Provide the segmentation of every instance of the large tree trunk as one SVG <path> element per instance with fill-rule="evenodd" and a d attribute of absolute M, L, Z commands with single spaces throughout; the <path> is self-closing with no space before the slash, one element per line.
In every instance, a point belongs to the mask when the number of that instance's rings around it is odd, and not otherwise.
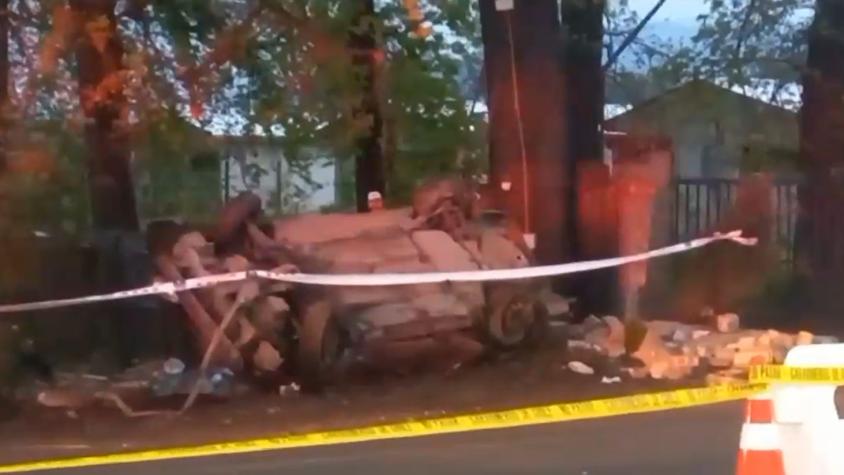
<path fill-rule="evenodd" d="M 490 180 L 499 194 L 499 202 L 511 218 L 520 223 L 525 231 L 536 234 L 536 256 L 542 264 L 565 262 L 569 256 L 566 229 L 568 219 L 571 178 L 568 165 L 567 132 L 564 118 L 562 81 L 560 77 L 558 48 L 560 37 L 559 12 L 556 0 L 516 1 L 513 11 L 496 11 L 495 0 L 480 0 L 488 104 L 490 116 Z M 509 182 L 512 186 L 508 192 L 501 189 L 502 182 Z M 522 168 L 525 162 L 527 170 L 527 180 Z"/>
<path fill-rule="evenodd" d="M 605 0 L 563 0 L 561 10 L 565 50 L 562 66 L 566 89 L 568 93 L 565 113 L 570 137 L 567 151 L 571 158 L 568 173 L 576 177 L 582 164 L 592 161 L 600 161 L 603 157 L 603 143 L 604 73 L 602 67 L 603 27 L 603 17 L 606 6 Z M 612 312 L 616 306 L 613 297 L 617 284 L 617 270 L 605 269 L 573 276 L 570 284 L 580 303 L 582 310 L 599 314 Z M 582 216 L 578 218 L 578 210 L 584 209 L 578 202 L 580 197 L 576 189 L 572 187 L 570 198 L 572 209 L 569 239 L 572 243 L 574 260 L 584 260 L 608 257 L 613 255 L 593 255 L 587 248 L 588 241 L 599 238 L 592 230 L 585 228 Z M 599 247 L 610 248 L 612 243 L 604 243 Z"/>
<path fill-rule="evenodd" d="M 566 90 L 573 92 L 568 95 L 567 108 L 569 131 L 569 145 L 574 163 L 586 160 L 600 160 L 603 155 L 603 139 L 601 128 L 603 122 L 604 92 L 604 76 L 602 68 L 603 38 L 603 18 L 606 5 L 605 0 L 562 0 L 561 16 L 565 41 L 565 53 L 564 64 L 566 84 Z"/>
<path fill-rule="evenodd" d="M 377 50 L 374 29 L 371 24 L 361 32 L 351 31 L 349 44 L 354 56 L 354 63 L 361 73 L 362 100 L 355 115 L 371 120 L 367 132 L 362 134 L 357 142 L 357 155 L 355 159 L 355 178 L 356 204 L 358 211 L 368 211 L 367 196 L 369 192 L 376 191 L 384 195 L 386 188 L 385 169 L 381 144 L 382 123 L 376 87 Z M 368 19 L 375 17 L 374 0 L 353 0 L 359 3 L 359 12 L 353 26 L 358 27 L 367 24 Z"/>
<path fill-rule="evenodd" d="M 124 121 L 127 110 L 127 102 L 123 92 L 123 84 L 120 74 L 123 68 L 123 48 L 116 29 L 115 0 L 71 0 L 70 5 L 80 23 L 79 36 L 76 47 L 79 91 L 83 110 L 86 117 L 85 138 L 89 153 L 88 176 L 94 228 L 101 230 L 137 230 L 139 225 L 130 166 L 130 147 Z"/>
<path fill-rule="evenodd" d="M 145 257 L 137 235 L 139 224 L 130 166 L 131 146 L 126 122 L 128 107 L 122 76 L 124 51 L 117 31 L 115 14 L 116 0 L 68 0 L 76 25 L 74 42 L 80 103 L 85 117 L 84 138 L 88 155 L 87 168 L 95 246 L 97 250 L 98 287 L 100 291 L 106 292 L 139 286 L 146 280 L 142 268 Z M 107 303 L 101 309 L 104 316 L 120 318 L 101 318 L 101 335 L 105 340 L 105 346 L 124 364 L 151 356 L 161 335 L 156 332 L 148 311 L 133 301 Z"/>
<path fill-rule="evenodd" d="M 806 265 L 813 280 L 813 289 L 837 288 L 844 271 L 844 240 L 841 233 L 844 229 L 840 210 L 844 207 L 844 107 L 844 18 L 844 4 L 838 0 L 817 0 L 814 22 L 810 28 L 807 67 L 804 76 L 803 106 L 800 117 L 800 153 L 807 180 L 801 192 L 800 261 Z"/>

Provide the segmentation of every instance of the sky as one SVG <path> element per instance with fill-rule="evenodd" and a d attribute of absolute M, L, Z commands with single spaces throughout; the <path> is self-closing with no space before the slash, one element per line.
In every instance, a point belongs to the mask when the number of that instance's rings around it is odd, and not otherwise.
<path fill-rule="evenodd" d="M 709 6 L 702 0 L 667 0 L 653 19 L 656 22 L 662 22 L 667 20 L 675 22 L 694 24 L 696 16 L 708 10 Z M 657 0 L 628 0 L 630 7 L 638 12 L 643 17 L 657 2 Z"/>
<path fill-rule="evenodd" d="M 664 38 L 687 39 L 694 35 L 697 31 L 697 16 L 709 10 L 709 5 L 703 0 L 667 0 L 646 27 L 644 33 L 648 35 L 656 35 Z M 630 7 L 642 18 L 651 10 L 658 0 L 628 0 Z M 620 0 L 609 0 L 614 3 Z"/>

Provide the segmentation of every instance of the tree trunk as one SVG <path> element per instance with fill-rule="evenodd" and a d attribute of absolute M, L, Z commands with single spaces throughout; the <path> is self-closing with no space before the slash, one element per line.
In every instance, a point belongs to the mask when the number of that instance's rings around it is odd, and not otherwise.
<path fill-rule="evenodd" d="M 817 0 L 814 20 L 809 32 L 809 47 L 806 71 L 803 78 L 803 104 L 800 117 L 800 153 L 806 176 L 806 184 L 801 190 L 800 262 L 806 265 L 813 280 L 812 288 L 819 289 L 834 287 L 844 273 L 844 242 L 841 238 L 844 227 L 840 212 L 844 204 L 844 144 L 844 101 L 844 4 L 838 0 Z"/>
<path fill-rule="evenodd" d="M 603 160 L 603 142 L 604 74 L 602 66 L 603 38 L 603 17 L 606 4 L 605 0 L 562 0 L 561 10 L 564 50 L 562 66 L 565 88 L 568 93 L 565 113 L 570 139 L 566 151 L 570 157 L 568 174 L 578 178 L 583 163 Z M 599 314 L 611 312 L 616 306 L 613 297 L 617 288 L 617 270 L 605 269 L 573 276 L 569 281 L 570 290 L 578 297 L 580 311 Z M 587 240 L 606 238 L 606 234 L 596 233 L 584 226 L 584 217 L 578 214 L 583 208 L 579 202 L 580 196 L 574 186 L 570 191 L 571 208 L 568 239 L 571 243 L 574 260 L 584 260 L 614 256 L 610 255 L 592 255 L 587 247 Z M 607 242 L 598 247 L 611 248 L 611 243 Z"/>
<path fill-rule="evenodd" d="M 130 146 L 128 140 L 128 131 L 124 128 L 127 103 L 120 74 L 123 69 L 123 48 L 116 29 L 115 0 L 71 0 L 70 5 L 80 23 L 79 36 L 76 46 L 76 57 L 78 65 L 78 86 L 83 111 L 87 120 L 84 133 L 89 155 L 88 166 L 88 176 L 94 228 L 100 230 L 112 230 L 133 231 L 139 228 L 133 185 L 130 168 Z"/>
<path fill-rule="evenodd" d="M 8 111 L 10 70 L 9 59 L 9 37 L 10 33 L 9 22 L 9 0 L 0 0 L 0 172 L 5 167 L 7 155 L 7 142 L 6 131 L 8 128 L 6 115 Z"/>
<path fill-rule="evenodd" d="M 490 180 L 498 194 L 498 202 L 512 219 L 521 225 L 524 231 L 536 234 L 536 256 L 541 264 L 563 263 L 568 257 L 566 237 L 571 179 L 567 150 L 567 133 L 564 117 L 562 81 L 560 77 L 558 48 L 560 35 L 559 12 L 556 0 L 516 1 L 513 11 L 496 11 L 495 0 L 480 0 L 488 104 L 490 117 L 489 139 L 490 145 Z M 504 181 L 511 184 L 510 191 L 503 191 L 501 185 Z M 526 180 L 523 168 L 527 169 Z"/>
<path fill-rule="evenodd" d="M 355 113 L 358 118 L 366 118 L 371 121 L 366 132 L 361 135 L 357 142 L 357 155 L 355 159 L 355 182 L 357 210 L 361 212 L 368 210 L 367 196 L 369 192 L 376 191 L 384 195 L 386 190 L 385 169 L 381 144 L 382 123 L 376 87 L 377 52 L 374 25 L 369 20 L 375 17 L 374 0 L 354 0 L 360 3 L 359 10 L 353 29 L 366 25 L 362 32 L 350 31 L 349 44 L 354 56 L 354 63 L 361 73 L 362 101 Z"/>
<path fill-rule="evenodd" d="M 604 76 L 602 68 L 603 38 L 603 18 L 606 5 L 605 0 L 562 0 L 561 14 L 565 44 L 564 67 L 567 91 L 572 91 L 568 98 L 567 109 L 569 128 L 569 145 L 574 163 L 586 160 L 601 160 L 603 155 L 603 139 L 601 128 L 603 122 L 604 94 Z"/>

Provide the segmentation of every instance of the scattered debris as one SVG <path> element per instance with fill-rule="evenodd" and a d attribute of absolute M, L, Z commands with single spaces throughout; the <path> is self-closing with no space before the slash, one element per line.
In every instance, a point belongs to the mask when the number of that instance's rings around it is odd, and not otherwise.
<path fill-rule="evenodd" d="M 802 331 L 797 334 L 796 341 L 796 345 L 808 345 L 813 343 L 814 336 L 811 332 Z"/>
<path fill-rule="evenodd" d="M 570 370 L 576 373 L 584 375 L 593 375 L 595 372 L 593 368 L 579 361 L 570 361 L 567 366 Z"/>
<path fill-rule="evenodd" d="M 673 332 L 670 337 L 670 340 L 674 342 L 681 343 L 687 342 L 688 340 L 692 339 L 692 335 L 690 330 L 686 328 L 679 328 Z"/>
<path fill-rule="evenodd" d="M 622 379 L 618 376 L 614 377 L 608 377 L 605 376 L 601 378 L 601 383 L 606 384 L 622 383 Z"/>
<path fill-rule="evenodd" d="M 78 389 L 66 388 L 52 388 L 41 391 L 37 396 L 37 402 L 45 407 L 56 408 L 62 408 L 70 410 L 79 409 L 93 404 L 96 400 L 95 394 L 92 392 Z"/>
<path fill-rule="evenodd" d="M 727 314 L 718 315 L 716 318 L 716 326 L 717 330 L 721 333 L 732 333 L 738 331 L 740 327 L 740 319 L 738 315 L 733 313 L 725 313 Z"/>
<path fill-rule="evenodd" d="M 601 348 L 596 345 L 586 341 L 580 340 L 568 340 L 568 350 L 581 350 L 599 352 L 601 351 Z"/>
<path fill-rule="evenodd" d="M 276 371 L 280 368 L 284 361 L 278 350 L 266 341 L 262 341 L 259 345 L 253 357 L 253 362 L 255 366 L 259 371 L 268 372 Z"/>
<path fill-rule="evenodd" d="M 609 331 L 606 341 L 606 348 L 607 354 L 611 357 L 618 357 L 626 353 L 625 344 L 625 325 L 617 317 L 611 316 L 605 316 L 603 321 Z"/>
<path fill-rule="evenodd" d="M 691 334 L 692 341 L 693 340 L 697 340 L 701 338 L 705 337 L 711 334 L 711 332 L 707 330 L 693 330 Z"/>
<path fill-rule="evenodd" d="M 734 368 L 748 369 L 751 365 L 759 365 L 771 363 L 773 360 L 773 354 L 770 348 L 758 348 L 756 349 L 742 350 L 737 352 L 734 356 L 733 365 Z"/>
<path fill-rule="evenodd" d="M 709 380 L 746 378 L 747 371 L 750 366 L 761 364 L 782 364 L 789 350 L 797 345 L 815 343 L 833 343 L 839 340 L 832 336 L 820 337 L 804 331 L 796 335 L 783 333 L 773 330 L 743 330 L 739 328 L 740 317 L 730 312 L 716 316 L 713 311 L 709 318 L 699 324 L 687 324 L 669 321 L 653 321 L 639 322 L 640 341 L 629 355 L 624 352 L 623 336 L 626 326 L 616 317 L 589 318 L 579 325 L 569 325 L 569 335 L 576 338 L 569 340 L 568 348 L 608 357 L 622 366 L 618 371 L 637 379 L 646 378 L 675 380 L 697 375 L 701 376 L 715 374 Z M 607 378 L 616 376 L 606 371 L 603 365 L 598 365 L 599 374 Z M 634 366 L 625 364 L 626 359 L 639 361 L 642 365 Z M 583 335 L 579 340 L 575 335 Z"/>
<path fill-rule="evenodd" d="M 706 377 L 706 381 L 708 385 L 740 384 L 747 381 L 747 375 L 746 371 L 742 370 L 731 369 L 709 374 Z"/>
<path fill-rule="evenodd" d="M 588 329 L 592 329 L 600 326 L 604 323 L 599 318 L 594 315 L 590 315 L 583 321 L 582 326 Z"/>
<path fill-rule="evenodd" d="M 294 382 L 286 385 L 279 386 L 279 395 L 283 397 L 299 393 L 301 389 L 299 385 Z"/>
<path fill-rule="evenodd" d="M 649 376 L 649 372 L 648 368 L 643 366 L 644 367 L 632 367 L 624 368 L 623 371 L 630 375 L 633 379 L 641 379 L 645 378 Z"/>

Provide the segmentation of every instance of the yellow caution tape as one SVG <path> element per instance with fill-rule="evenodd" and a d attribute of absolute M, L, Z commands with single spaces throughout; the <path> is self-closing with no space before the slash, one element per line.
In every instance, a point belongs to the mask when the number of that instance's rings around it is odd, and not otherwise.
<path fill-rule="evenodd" d="M 820 383 L 831 384 L 844 384 L 844 367 L 799 367 L 779 365 L 761 365 L 751 367 L 749 373 L 749 382 L 756 384 L 789 383 L 816 384 Z"/>
<path fill-rule="evenodd" d="M 252 440 L 153 450 L 22 463 L 0 466 L 0 473 L 16 473 L 40 470 L 73 468 L 235 454 L 372 441 L 504 428 L 652 412 L 711 404 L 744 399 L 765 389 L 767 385 L 753 384 L 737 384 L 691 389 L 686 389 L 605 399 L 531 407 L 493 412 L 463 415 L 380 425 L 368 427 L 265 438 Z"/>

